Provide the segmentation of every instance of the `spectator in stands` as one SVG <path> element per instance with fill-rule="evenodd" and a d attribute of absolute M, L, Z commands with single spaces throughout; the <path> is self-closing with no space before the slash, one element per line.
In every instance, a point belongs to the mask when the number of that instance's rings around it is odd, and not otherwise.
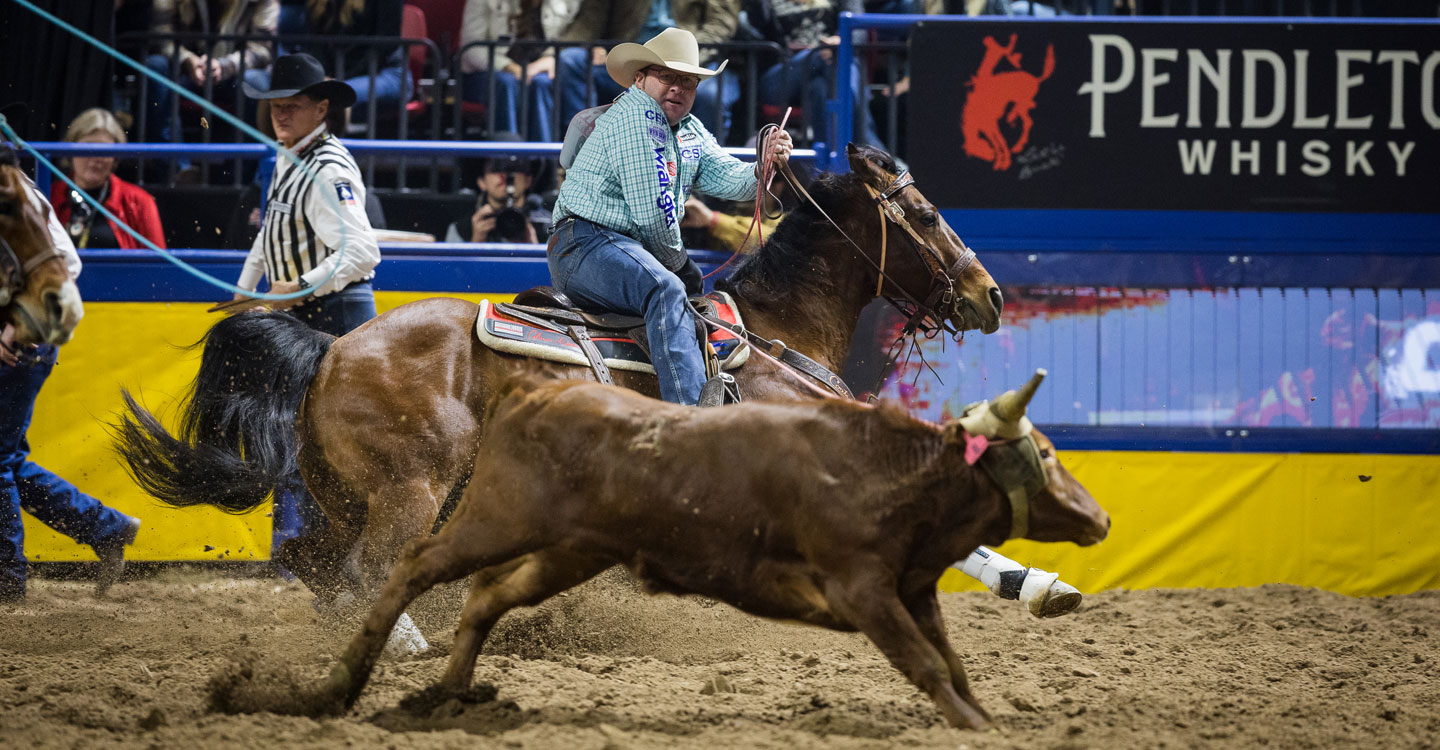
<path fill-rule="evenodd" d="M 467 182 L 473 180 L 479 194 L 475 210 L 447 228 L 445 242 L 488 242 L 541 243 L 548 238 L 551 215 L 537 189 L 548 165 L 541 159 L 526 159 L 516 154 L 469 160 L 463 166 Z M 513 133 L 500 133 L 494 141 L 521 142 L 521 137 Z"/>
<path fill-rule="evenodd" d="M 275 37 L 279 14 L 278 0 L 155 0 L 151 17 L 151 32 L 157 36 L 157 52 L 146 59 L 146 67 L 167 78 L 176 79 L 190 91 L 203 92 L 208 82 L 217 97 L 233 97 L 243 67 L 243 80 L 253 85 L 263 86 L 268 78 L 267 68 L 273 58 L 271 42 L 259 38 L 240 44 L 227 40 L 211 42 L 204 40 L 176 42 L 172 35 L 189 31 L 217 35 L 254 35 L 258 37 Z M 178 125 L 171 116 L 172 90 L 168 87 L 150 80 L 145 136 L 148 141 L 179 141 Z M 252 110 L 245 119 L 253 118 Z"/>
<path fill-rule="evenodd" d="M 30 512 L 40 522 L 92 548 L 99 559 L 98 580 L 100 594 L 118 579 L 125 563 L 125 547 L 134 543 L 141 521 L 115 511 L 29 459 L 29 447 L 26 437 L 38 394 L 57 361 L 57 347 L 46 343 L 21 352 L 14 345 L 15 328 L 7 323 L 0 323 L 0 604 L 22 601 L 26 596 L 27 566 L 23 551 L 24 533 L 20 511 Z M 49 234 L 74 279 L 80 272 L 82 262 L 54 213 L 49 214 Z M 19 163 L 8 144 L 0 144 L 0 161 L 13 165 Z M 37 209 L 43 209 L 44 200 L 37 188 L 29 186 L 30 200 Z"/>
<path fill-rule="evenodd" d="M 740 11 L 740 0 L 652 0 L 648 2 L 617 0 L 582 0 L 577 15 L 559 37 L 560 41 L 584 41 L 604 39 L 619 39 L 639 42 L 652 38 L 671 26 L 691 32 L 700 44 L 729 42 L 734 38 Z M 614 82 L 606 72 L 606 53 L 603 48 L 566 47 L 542 65 L 560 66 L 559 80 L 562 132 L 555 134 L 563 138 L 563 128 L 578 111 L 601 102 L 610 102 L 626 89 Z M 739 79 L 733 74 L 720 77 L 718 83 L 696 97 L 692 113 L 722 141 L 726 139 L 731 123 L 731 109 L 740 96 Z M 701 65 L 710 70 L 717 70 L 723 56 L 711 50 L 701 50 Z M 587 95 L 587 78 L 593 78 L 594 95 Z"/>
<path fill-rule="evenodd" d="M 775 106 L 797 105 L 803 107 L 814 141 L 834 146 L 825 107 L 836 77 L 834 46 L 839 44 L 838 17 L 839 12 L 862 12 L 860 0 L 746 0 L 746 10 L 749 22 L 769 40 L 785 47 L 793 53 L 789 60 L 772 66 L 761 75 L 760 94 L 763 103 Z M 855 96 L 864 96 L 864 142 L 883 148 L 883 143 L 876 133 L 874 120 L 869 111 L 867 90 L 860 84 L 857 65 L 851 76 Z M 857 32 L 856 41 L 863 41 L 863 32 Z M 845 133 L 842 140 L 850 140 Z"/>
<path fill-rule="evenodd" d="M 398 0 L 304 0 L 303 33 L 336 37 L 336 42 L 325 44 L 285 44 L 286 52 L 306 52 L 323 61 L 330 75 L 346 82 L 355 93 L 353 118 L 357 120 L 367 120 L 369 104 L 373 101 L 378 111 L 393 110 L 410 100 L 414 87 L 406 62 L 406 50 L 402 45 L 378 46 L 365 43 L 345 44 L 343 38 L 361 36 L 401 37 L 402 3 Z M 369 72 L 373 56 L 376 72 L 372 79 Z"/>
<path fill-rule="evenodd" d="M 127 225 L 160 248 L 167 247 L 154 197 L 142 188 L 121 179 L 114 174 L 115 157 L 75 157 L 61 163 L 68 177 Z M 50 200 L 56 216 L 75 246 L 81 249 L 103 248 L 139 249 L 144 246 L 134 235 L 103 216 L 63 181 L 57 179 L 52 182 Z M 69 126 L 63 139 L 68 142 L 93 143 L 125 143 L 127 139 L 123 128 L 113 113 L 101 108 L 92 108 L 81 113 Z"/>
<path fill-rule="evenodd" d="M 553 141 L 551 124 L 553 65 L 542 61 L 541 40 L 562 31 L 561 21 L 568 20 L 567 7 L 574 0 L 466 0 L 463 19 L 461 68 L 464 100 L 471 102 L 483 102 L 494 109 L 495 130 L 505 132 L 521 132 L 520 119 L 522 88 L 527 109 L 525 133 L 534 141 Z M 468 46 L 477 42 L 494 42 L 506 37 L 523 43 Z M 494 101 L 489 95 L 494 85 Z"/>

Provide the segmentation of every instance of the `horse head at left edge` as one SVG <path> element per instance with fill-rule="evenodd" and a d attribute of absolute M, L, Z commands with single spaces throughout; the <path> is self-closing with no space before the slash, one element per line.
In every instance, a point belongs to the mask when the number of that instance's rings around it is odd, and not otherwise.
<path fill-rule="evenodd" d="M 83 314 L 83 308 L 78 290 L 67 269 L 64 255 L 58 250 L 48 228 L 50 207 L 28 182 L 18 165 L 18 160 L 9 145 L 0 145 L 0 320 L 13 326 L 15 330 L 14 346 L 21 347 L 36 344 L 60 345 L 69 341 Z"/>

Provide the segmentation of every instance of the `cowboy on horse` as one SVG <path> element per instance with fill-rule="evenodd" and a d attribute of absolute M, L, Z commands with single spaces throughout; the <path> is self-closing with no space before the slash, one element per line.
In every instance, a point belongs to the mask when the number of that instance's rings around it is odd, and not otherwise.
<path fill-rule="evenodd" d="M 606 65 L 611 78 L 629 89 L 594 121 L 594 129 L 569 168 L 554 210 L 555 221 L 547 259 L 554 287 L 585 308 L 642 316 L 662 399 L 687 406 L 699 403 L 707 369 L 693 333 L 695 327 L 687 297 L 703 291 L 699 267 L 686 255 L 679 231 L 685 203 L 694 184 L 710 195 L 733 200 L 752 199 L 756 196 L 759 170 L 725 153 L 697 117 L 690 114 L 699 84 L 723 70 L 725 62 L 713 71 L 699 65 L 698 43 L 689 31 L 670 27 L 644 44 L 621 43 L 608 54 Z M 789 134 L 778 130 L 767 140 L 767 153 L 786 161 L 793 147 Z"/>

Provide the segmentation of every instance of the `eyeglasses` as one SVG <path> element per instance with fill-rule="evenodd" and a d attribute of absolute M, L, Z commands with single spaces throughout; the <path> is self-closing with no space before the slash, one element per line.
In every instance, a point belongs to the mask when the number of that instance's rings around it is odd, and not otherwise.
<path fill-rule="evenodd" d="M 678 86 L 682 89 L 687 91 L 696 90 L 701 80 L 699 76 L 682 74 L 662 69 L 648 68 L 647 72 L 666 86 Z"/>

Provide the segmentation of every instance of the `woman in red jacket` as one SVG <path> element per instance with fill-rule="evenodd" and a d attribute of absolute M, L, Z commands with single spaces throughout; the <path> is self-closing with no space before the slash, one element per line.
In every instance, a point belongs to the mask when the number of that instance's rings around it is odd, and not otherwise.
<path fill-rule="evenodd" d="M 153 196 L 140 187 L 122 180 L 113 174 L 116 161 L 113 157 L 76 157 L 68 161 L 67 175 L 112 213 L 158 247 L 166 247 L 158 211 Z M 141 249 L 144 245 L 129 232 L 104 217 L 63 181 L 57 179 L 52 182 L 50 199 L 58 218 L 71 237 L 77 249 L 101 248 Z M 65 135 L 64 141 L 87 143 L 126 143 L 124 129 L 111 112 L 100 108 L 92 108 L 81 113 L 70 125 Z"/>

